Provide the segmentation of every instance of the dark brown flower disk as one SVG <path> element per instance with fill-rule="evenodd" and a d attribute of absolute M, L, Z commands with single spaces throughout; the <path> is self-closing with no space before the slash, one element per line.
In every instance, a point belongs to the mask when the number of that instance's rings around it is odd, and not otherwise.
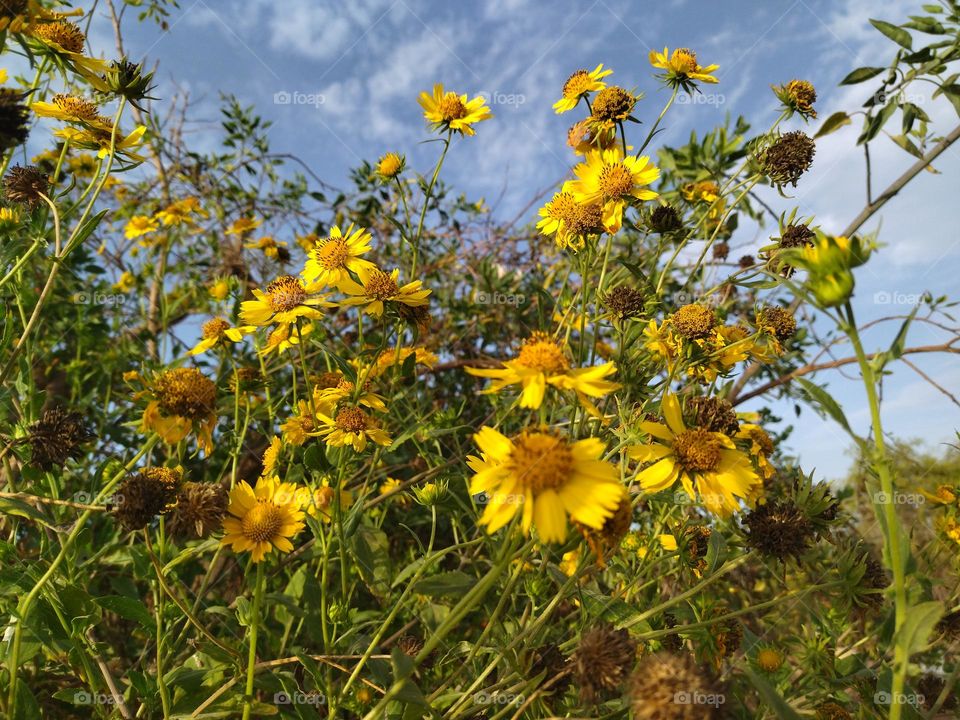
<path fill-rule="evenodd" d="M 10 202 L 22 204 L 32 207 L 42 203 L 41 194 L 46 195 L 49 190 L 49 184 L 47 176 L 39 168 L 32 166 L 22 167 L 18 165 L 13 167 L 3 179 L 4 196 Z"/>
<path fill-rule="evenodd" d="M 146 468 L 139 473 L 127 477 L 121 484 L 116 492 L 117 502 L 112 511 L 117 520 L 125 530 L 132 531 L 145 528 L 155 517 L 165 511 L 177 499 L 177 488 L 172 476 L 174 471 L 164 468 Z"/>
<path fill-rule="evenodd" d="M 811 522 L 797 506 L 787 501 L 772 500 L 758 507 L 747 515 L 744 521 L 748 528 L 747 543 L 764 555 L 784 560 L 791 557 L 796 558 L 803 554 L 810 545 L 814 532 Z"/>
<path fill-rule="evenodd" d="M 682 227 L 682 221 L 678 212 L 674 207 L 668 205 L 666 206 L 659 206 L 649 215 L 649 226 L 654 231 L 662 234 L 677 230 Z"/>
<path fill-rule="evenodd" d="M 695 397 L 687 400 L 686 407 L 694 425 L 713 432 L 720 432 L 732 437 L 739 433 L 740 427 L 736 412 L 731 404 L 724 399 L 713 397 Z"/>
<path fill-rule="evenodd" d="M 584 632 L 581 637 L 580 642 L 571 659 L 574 680 L 579 687 L 581 700 L 591 704 L 597 702 L 602 694 L 615 691 L 620 687 L 628 675 L 635 659 L 636 645 L 626 630 L 615 630 L 609 625 L 600 625 Z"/>
<path fill-rule="evenodd" d="M 625 285 L 621 285 L 613 289 L 603 299 L 604 306 L 620 321 L 641 316 L 645 308 L 645 294 L 637 288 Z"/>
<path fill-rule="evenodd" d="M 773 183 L 780 185 L 791 184 L 795 187 L 800 177 L 811 167 L 815 151 L 815 143 L 811 138 L 801 131 L 795 131 L 782 135 L 762 154 L 761 163 L 764 171 Z"/>
<path fill-rule="evenodd" d="M 27 441 L 31 449 L 31 457 L 30 464 L 47 472 L 55 467 L 62 469 L 68 459 L 80 457 L 82 445 L 92 440 L 95 436 L 86 425 L 80 413 L 67 411 L 61 408 L 43 411 L 40 418 L 28 427 Z"/>
<path fill-rule="evenodd" d="M 633 720 L 719 720 L 725 699 L 723 688 L 695 663 L 692 656 L 676 654 L 665 650 L 642 658 L 631 678 L 629 689 Z"/>
<path fill-rule="evenodd" d="M 0 150 L 4 151 L 17 146 L 25 142 L 29 133 L 28 125 L 29 113 L 27 106 L 23 101 L 24 95 L 12 89 L 6 88 L 0 88 Z"/>
<path fill-rule="evenodd" d="M 175 507 L 169 512 L 168 527 L 172 535 L 188 539 L 206 538 L 213 532 L 221 527 L 229 503 L 227 490 L 220 484 L 185 482 L 177 494 Z"/>

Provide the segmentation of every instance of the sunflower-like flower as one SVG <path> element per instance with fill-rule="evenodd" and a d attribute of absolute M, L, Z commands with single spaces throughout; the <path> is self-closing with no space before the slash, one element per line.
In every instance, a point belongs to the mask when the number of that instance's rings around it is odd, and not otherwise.
<path fill-rule="evenodd" d="M 687 48 L 677 48 L 671 53 L 666 46 L 662 53 L 652 50 L 649 54 L 649 60 L 652 66 L 666 71 L 662 76 L 665 82 L 672 86 L 679 86 L 688 91 L 695 87 L 693 81 L 699 81 L 707 83 L 717 83 L 718 79 L 711 74 L 720 67 L 715 64 L 703 67 L 698 62 L 695 52 Z"/>
<path fill-rule="evenodd" d="M 322 288 L 316 285 L 306 285 L 298 278 L 288 275 L 282 275 L 268 285 L 265 292 L 258 289 L 252 290 L 255 299 L 241 303 L 240 317 L 245 323 L 261 327 L 272 323 L 285 324 L 295 323 L 298 318 L 315 319 L 322 317 L 321 308 L 334 307 L 334 303 L 329 302 L 324 295 L 315 294 Z"/>
<path fill-rule="evenodd" d="M 405 166 L 405 157 L 395 152 L 388 152 L 379 159 L 376 168 L 376 175 L 384 182 L 388 182 L 400 175 Z"/>
<path fill-rule="evenodd" d="M 283 241 L 277 241 L 273 236 L 263 236 L 257 240 L 249 243 L 244 244 L 243 248 L 260 250 L 267 258 L 280 261 L 282 263 L 287 261 L 291 258 L 289 252 L 286 248 L 287 243 Z"/>
<path fill-rule="evenodd" d="M 467 457 L 468 465 L 475 473 L 470 482 L 470 494 L 486 494 L 487 502 L 479 522 L 490 534 L 505 526 L 520 510 L 522 530 L 527 534 L 533 525 L 543 542 L 564 542 L 568 533 L 568 517 L 583 526 L 599 531 L 618 508 L 625 493 L 615 466 L 600 459 L 606 447 L 597 437 L 572 442 L 548 431 L 525 431 L 511 439 L 485 425 L 473 436 L 482 455 Z"/>
<path fill-rule="evenodd" d="M 768 458 L 773 454 L 775 447 L 772 439 L 766 431 L 758 424 L 744 422 L 740 424 L 740 430 L 736 435 L 737 439 L 747 440 L 750 444 L 749 454 L 755 459 L 763 479 L 770 479 L 777 472 Z"/>
<path fill-rule="evenodd" d="M 125 136 L 117 127 L 115 136 L 111 125 L 107 122 L 106 127 L 102 125 L 93 125 L 83 128 L 68 127 L 55 131 L 54 135 L 69 142 L 73 146 L 91 150 L 96 150 L 98 158 L 104 159 L 110 154 L 112 149 L 115 155 L 122 156 L 134 162 L 142 162 L 145 158 L 133 151 L 143 143 L 143 138 L 146 131 L 146 126 L 141 125 Z"/>
<path fill-rule="evenodd" d="M 85 98 L 73 95 L 63 94 L 55 94 L 50 103 L 39 101 L 31 104 L 31 108 L 37 116 L 57 119 L 76 124 L 91 125 L 108 129 L 112 126 L 112 122 L 108 121 L 100 114 L 98 106 L 93 102 Z"/>
<path fill-rule="evenodd" d="M 334 406 L 340 402 L 355 396 L 355 384 L 341 375 L 334 384 L 316 390 L 319 403 L 323 406 Z M 387 410 L 385 399 L 380 395 L 371 391 L 367 382 L 355 402 L 365 407 L 382 412 Z"/>
<path fill-rule="evenodd" d="M 314 489 L 302 488 L 298 492 L 301 505 L 306 514 L 325 523 L 330 523 L 333 517 L 334 505 L 337 491 L 329 485 L 329 479 L 324 479 L 320 487 Z M 344 510 L 350 507 L 354 500 L 353 493 L 347 490 L 340 489 L 340 509 Z"/>
<path fill-rule="evenodd" d="M 398 303 L 413 307 L 427 305 L 431 290 L 422 288 L 421 281 L 415 280 L 401 286 L 398 282 L 400 270 L 394 269 L 390 274 L 371 265 L 370 267 L 359 267 L 356 272 L 360 284 L 350 278 L 345 278 L 340 281 L 339 289 L 350 296 L 341 301 L 342 305 L 361 305 L 366 312 L 378 318 L 383 315 L 386 303 Z"/>
<path fill-rule="evenodd" d="M 196 434 L 199 446 L 208 456 L 212 449 L 212 431 L 217 422 L 216 407 L 216 384 L 195 368 L 175 368 L 161 373 L 149 384 L 145 393 L 150 399 L 142 418 L 142 429 L 155 432 L 168 444 L 177 444 L 192 432 Z"/>
<path fill-rule="evenodd" d="M 240 217 L 233 221 L 230 226 L 225 232 L 226 235 L 234 235 L 245 236 L 261 225 L 263 221 L 262 219 L 246 217 Z"/>
<path fill-rule="evenodd" d="M 610 69 L 604 69 L 602 62 L 592 72 L 582 68 L 571 74 L 564 84 L 562 90 L 562 98 L 553 105 L 555 112 L 560 114 L 574 109 L 581 99 L 590 93 L 599 91 L 606 87 L 606 83 L 602 80 L 614 72 Z"/>
<path fill-rule="evenodd" d="M 386 447 L 392 443 L 392 439 L 375 418 L 358 406 L 343 406 L 327 413 L 318 412 L 318 418 L 322 424 L 316 434 L 324 438 L 327 445 L 334 447 L 350 446 L 357 452 L 362 452 L 370 441 Z"/>
<path fill-rule="evenodd" d="M 279 552 L 289 552 L 293 550 L 291 539 L 304 528 L 302 504 L 302 496 L 294 484 L 280 482 L 279 477 L 262 477 L 253 489 L 246 481 L 241 481 L 230 491 L 229 517 L 224 518 L 223 527 L 225 534 L 221 541 L 222 545 L 231 545 L 235 552 L 251 551 L 251 562 L 260 563 L 268 553 L 275 549 Z"/>
<path fill-rule="evenodd" d="M 190 224 L 194 222 L 193 215 L 204 215 L 205 213 L 196 197 L 187 197 L 180 200 L 176 201 L 157 213 L 156 217 L 161 221 L 164 226 L 176 226 L 184 224 Z"/>
<path fill-rule="evenodd" d="M 536 224 L 542 235 L 553 236 L 558 248 L 569 248 L 575 251 L 584 248 L 585 238 L 600 235 L 604 230 L 600 203 L 586 205 L 578 202 L 571 192 L 559 192 L 538 211 L 542 219 Z"/>
<path fill-rule="evenodd" d="M 432 368 L 438 360 L 437 355 L 423 347 L 402 347 L 398 350 L 393 350 L 386 352 L 380 353 L 372 364 L 367 366 L 354 362 L 358 369 L 358 375 L 371 380 L 382 375 L 392 367 L 398 366 L 403 367 L 410 356 L 414 356 L 414 364 L 422 365 L 428 368 Z"/>
<path fill-rule="evenodd" d="M 104 76 L 110 72 L 110 66 L 103 60 L 88 57 L 83 54 L 86 43 L 86 36 L 78 25 L 61 18 L 50 22 L 45 22 L 34 25 L 30 33 L 33 39 L 33 47 L 40 53 L 54 57 L 60 62 L 68 65 L 98 91 L 108 92 L 110 88 Z"/>
<path fill-rule="evenodd" d="M 602 204 L 602 223 L 607 232 L 616 233 L 621 228 L 625 205 L 634 199 L 642 201 L 656 198 L 659 194 L 647 187 L 659 178 L 660 170 L 652 164 L 647 156 L 624 156 L 620 149 L 611 149 L 586 153 L 585 162 L 573 168 L 578 180 L 567 181 L 562 188 L 563 192 L 571 193 L 578 203 L 586 205 Z"/>
<path fill-rule="evenodd" d="M 307 282 L 315 283 L 320 287 L 332 286 L 337 288 L 346 280 L 351 279 L 350 272 L 359 273 L 360 269 L 375 270 L 375 264 L 360 257 L 371 250 L 371 235 L 366 229 L 356 228 L 351 224 L 344 233 L 338 226 L 332 227 L 329 236 L 323 239 L 318 239 L 308 251 L 308 257 L 302 275 Z"/>
<path fill-rule="evenodd" d="M 146 215 L 137 215 L 130 218 L 124 228 L 124 237 L 127 239 L 136 239 L 148 234 L 155 232 L 159 227 L 159 221 Z"/>
<path fill-rule="evenodd" d="M 471 125 L 493 117 L 486 103 L 485 97 L 479 96 L 469 100 L 466 94 L 459 95 L 451 91 L 445 91 L 442 83 L 436 83 L 431 94 L 423 91 L 417 100 L 424 110 L 424 117 L 439 131 L 453 131 L 472 136 L 476 133 Z"/>
<path fill-rule="evenodd" d="M 678 398 L 669 392 L 663 398 L 662 411 L 667 424 L 651 421 L 643 421 L 640 426 L 654 442 L 627 447 L 629 456 L 644 463 L 652 463 L 638 474 L 639 486 L 651 494 L 671 488 L 679 479 L 688 496 L 695 501 L 699 498 L 709 511 L 726 517 L 739 508 L 739 500 L 755 496 L 760 479 L 752 467 L 749 458 L 737 449 L 732 440 L 724 434 L 699 428 L 688 429 L 684 423 Z"/>
<path fill-rule="evenodd" d="M 811 118 L 816 118 L 817 114 L 813 106 L 817 98 L 817 94 L 813 84 L 805 80 L 794 79 L 782 86 L 772 86 L 774 93 L 787 109 L 799 113 L 804 119 Z"/>
<path fill-rule="evenodd" d="M 314 323 L 304 323 L 297 330 L 293 324 L 280 324 L 268 334 L 265 345 L 259 351 L 260 355 L 266 356 L 275 351 L 280 354 L 286 350 L 299 344 L 301 340 L 301 338 L 311 333 L 314 329 Z M 246 330 L 248 326 L 241 326 L 241 330 Z"/>
<path fill-rule="evenodd" d="M 224 341 L 235 342 L 240 342 L 245 334 L 251 332 L 255 329 L 253 326 L 231 327 L 228 321 L 222 318 L 216 317 L 204 323 L 201 329 L 201 340 L 189 351 L 189 355 L 193 356 L 203 353 Z"/>
<path fill-rule="evenodd" d="M 516 358 L 503 362 L 504 368 L 466 368 L 467 372 L 475 376 L 489 378 L 495 380 L 483 393 L 495 393 L 511 385 L 520 384 L 522 388 L 520 407 L 536 409 L 542 405 L 548 385 L 564 390 L 573 390 L 584 405 L 594 414 L 599 413 L 586 397 L 601 397 L 620 388 L 619 384 L 605 379 L 616 372 L 615 362 L 580 368 L 573 368 L 562 347 L 547 334 L 542 332 L 536 332 L 523 343 Z"/>

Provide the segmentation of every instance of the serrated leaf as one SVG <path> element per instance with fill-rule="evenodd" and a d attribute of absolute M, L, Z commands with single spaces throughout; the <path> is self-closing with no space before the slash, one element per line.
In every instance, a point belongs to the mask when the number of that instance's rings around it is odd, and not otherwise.
<path fill-rule="evenodd" d="M 898 44 L 907 49 L 912 49 L 912 37 L 907 31 L 886 21 L 870 19 L 870 23 L 878 30 L 886 36 Z"/>

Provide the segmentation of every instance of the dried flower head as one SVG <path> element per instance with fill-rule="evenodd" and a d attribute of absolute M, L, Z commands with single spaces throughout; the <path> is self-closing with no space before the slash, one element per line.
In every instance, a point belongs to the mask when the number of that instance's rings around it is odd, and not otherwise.
<path fill-rule="evenodd" d="M 29 133 L 28 121 L 30 116 L 27 106 L 24 102 L 24 94 L 9 88 L 0 88 L 0 151 L 4 151 L 17 146 L 25 142 Z"/>
<path fill-rule="evenodd" d="M 816 118 L 817 114 L 813 107 L 817 98 L 817 94 L 813 84 L 805 80 L 794 79 L 783 86 L 773 86 L 774 92 L 783 104 L 788 108 L 798 113 L 805 118 Z"/>
<path fill-rule="evenodd" d="M 40 418 L 28 427 L 26 441 L 32 450 L 30 464 L 47 472 L 55 467 L 62 469 L 68 459 L 80 457 L 81 447 L 95 436 L 86 425 L 80 413 L 68 411 L 61 408 L 43 411 Z"/>
<path fill-rule="evenodd" d="M 637 101 L 637 97 L 628 91 L 618 86 L 610 86 L 601 90 L 596 96 L 592 109 L 592 115 L 594 119 L 603 123 L 617 123 L 625 121 L 630 115 Z"/>
<path fill-rule="evenodd" d="M 729 256 L 730 248 L 729 244 L 723 240 L 714 244 L 712 250 L 712 255 L 715 260 L 722 261 L 726 260 Z"/>
<path fill-rule="evenodd" d="M 631 678 L 629 689 L 634 720 L 719 720 L 721 702 L 708 703 L 681 702 L 684 697 L 705 696 L 722 697 L 722 690 L 710 676 L 698 667 L 692 657 L 686 654 L 680 655 L 665 650 L 642 658 Z"/>
<path fill-rule="evenodd" d="M 646 296 L 644 292 L 637 288 L 629 285 L 621 285 L 609 292 L 602 300 L 603 304 L 617 320 L 622 321 L 638 317 L 644 313 Z"/>
<path fill-rule="evenodd" d="M 610 625 L 601 625 L 585 631 L 582 635 L 578 646 L 571 658 L 573 677 L 580 690 L 581 699 L 587 703 L 596 703 L 603 693 L 615 691 L 619 688 L 627 677 L 635 659 L 636 643 L 631 638 L 627 630 L 616 630 Z"/>
<path fill-rule="evenodd" d="M 762 328 L 771 332 L 781 342 L 785 342 L 796 333 L 797 326 L 796 321 L 792 312 L 785 308 L 774 306 L 770 306 L 762 309 L 758 314 L 758 325 Z"/>
<path fill-rule="evenodd" d="M 682 221 L 679 212 L 673 207 L 669 205 L 661 205 L 654 209 L 650 214 L 648 222 L 650 228 L 655 232 L 663 234 L 677 230 L 682 227 Z"/>
<path fill-rule="evenodd" d="M 848 711 L 836 702 L 830 701 L 818 706 L 816 710 L 816 720 L 851 720 L 852 716 Z"/>
<path fill-rule="evenodd" d="M 811 167 L 815 152 L 815 141 L 800 130 L 784 134 L 780 137 L 768 148 L 764 151 L 760 159 L 761 166 L 772 182 L 778 185 L 791 184 L 795 187 L 800 177 Z"/>
<path fill-rule="evenodd" d="M 157 398 L 161 411 L 166 415 L 173 415 L 193 420 L 205 419 L 214 410 L 216 399 L 216 387 L 213 381 L 206 377 L 197 368 L 176 368 L 162 372 L 153 383 L 153 391 Z"/>
<path fill-rule="evenodd" d="M 713 397 L 694 397 L 687 401 L 686 407 L 693 425 L 714 432 L 721 432 L 731 437 L 735 436 L 740 430 L 739 422 L 733 406 L 725 399 Z"/>
<path fill-rule="evenodd" d="M 132 531 L 144 528 L 158 515 L 171 508 L 176 501 L 179 486 L 183 473 L 178 469 L 172 469 L 161 467 L 147 467 L 138 473 L 127 477 L 121 484 L 116 493 L 117 501 L 112 511 L 118 521 L 125 530 Z"/>
<path fill-rule="evenodd" d="M 791 501 L 772 500 L 760 505 L 746 516 L 744 522 L 748 529 L 747 543 L 764 555 L 784 560 L 791 557 L 796 558 L 803 554 L 809 546 L 814 535 L 814 530 L 809 518 Z"/>
<path fill-rule="evenodd" d="M 175 506 L 170 513 L 168 527 L 171 534 L 188 539 L 206 538 L 214 531 L 220 528 L 228 506 L 228 493 L 222 485 L 209 483 L 185 482 L 177 495 Z"/>
<path fill-rule="evenodd" d="M 33 166 L 23 167 L 16 164 L 3 179 L 4 196 L 8 201 L 34 207 L 42 202 L 41 194 L 46 195 L 49 191 L 49 183 L 47 175 L 38 168 Z"/>

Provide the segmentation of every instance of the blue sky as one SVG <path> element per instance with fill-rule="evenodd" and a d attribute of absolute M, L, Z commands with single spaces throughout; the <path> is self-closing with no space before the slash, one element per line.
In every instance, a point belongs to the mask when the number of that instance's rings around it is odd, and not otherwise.
<path fill-rule="evenodd" d="M 818 87 L 820 116 L 860 105 L 870 84 L 840 89 L 836 84 L 852 67 L 886 63 L 895 47 L 868 24 L 871 17 L 901 22 L 921 4 L 902 0 L 809 0 L 628 2 L 621 0 L 493 0 L 473 3 L 430 0 L 358 0 L 347 3 L 318 0 L 184 0 L 163 34 L 155 25 L 131 26 L 126 38 L 131 57 L 159 62 L 157 96 L 168 99 L 176 88 L 189 91 L 193 103 L 186 129 L 196 147 L 213 147 L 216 141 L 219 92 L 233 93 L 274 123 L 270 136 L 274 151 L 296 153 L 327 181 L 343 184 L 349 167 L 389 150 L 404 152 L 416 169 L 429 169 L 437 146 L 418 144 L 426 134 L 416 96 L 438 80 L 462 92 L 489 94 L 496 119 L 481 125 L 477 137 L 456 143 L 444 176 L 473 198 L 483 196 L 504 218 L 525 205 L 533 193 L 559 181 L 570 168 L 571 156 L 563 145 L 570 116 L 556 117 L 550 108 L 570 71 L 602 62 L 615 70 L 616 82 L 646 92 L 638 117 L 650 123 L 666 98 L 653 79 L 647 57 L 650 48 L 686 46 L 696 49 L 701 62 L 721 65 L 711 102 L 680 107 L 668 117 L 661 143 L 681 143 L 691 129 L 708 130 L 728 113 L 745 115 L 756 128 L 767 128 L 779 112 L 769 86 L 800 76 Z M 935 164 L 941 175 L 923 174 L 904 197 L 896 198 L 866 228 L 878 228 L 885 247 L 857 276 L 856 306 L 861 322 L 910 310 L 911 295 L 954 291 L 960 239 L 948 220 L 960 174 L 960 149 L 952 148 Z M 839 232 L 865 201 L 862 151 L 854 148 L 856 126 L 821 140 L 813 168 L 789 201 L 767 196 L 780 209 L 799 205 L 801 217 L 813 215 L 826 231 Z M 909 368 L 899 365 L 886 381 L 884 419 L 891 432 L 904 437 L 924 437 L 932 444 L 950 440 L 960 421 L 960 409 Z M 822 476 L 838 477 L 849 467 L 848 441 L 837 427 L 805 411 L 792 440 L 793 449 Z M 817 375 L 844 404 L 854 428 L 864 432 L 869 422 L 862 389 L 852 372 Z M 911 164 L 912 159 L 883 137 L 873 146 L 874 188 L 882 188 Z M 948 389 L 960 387 L 960 364 L 945 356 L 911 356 L 917 367 Z M 958 122 L 952 107 L 925 97 L 915 98 L 945 133 Z M 745 226 L 734 240 L 736 256 L 766 244 L 771 230 Z M 899 324 L 876 326 L 864 336 L 869 349 L 886 349 Z M 113 38 L 107 23 L 96 23 L 90 37 L 92 49 L 112 54 Z M 911 346 L 944 342 L 944 332 L 919 325 L 911 337 Z M 275 102 L 281 92 L 315 97 L 302 104 Z"/>

